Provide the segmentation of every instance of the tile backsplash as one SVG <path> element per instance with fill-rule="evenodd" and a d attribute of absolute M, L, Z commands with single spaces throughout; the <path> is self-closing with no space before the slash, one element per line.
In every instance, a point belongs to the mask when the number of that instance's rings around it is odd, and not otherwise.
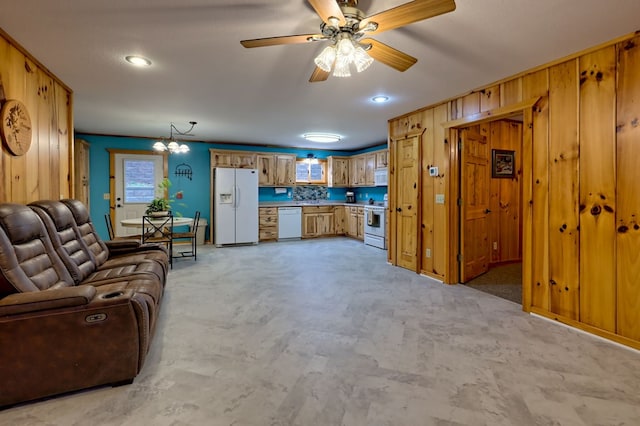
<path fill-rule="evenodd" d="M 293 187 L 293 201 L 316 200 L 324 200 L 328 199 L 327 188 L 326 186 L 317 186 L 297 186 Z"/>

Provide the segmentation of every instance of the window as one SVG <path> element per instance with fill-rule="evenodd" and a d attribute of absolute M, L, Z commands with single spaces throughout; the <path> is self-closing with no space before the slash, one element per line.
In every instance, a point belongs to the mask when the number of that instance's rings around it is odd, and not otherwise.
<path fill-rule="evenodd" d="M 296 161 L 296 183 L 305 183 L 326 184 L 326 160 L 313 160 L 305 159 Z"/>
<path fill-rule="evenodd" d="M 152 160 L 132 160 L 124 159 L 124 203 L 150 203 L 155 197 L 156 190 L 155 177 L 155 162 Z"/>

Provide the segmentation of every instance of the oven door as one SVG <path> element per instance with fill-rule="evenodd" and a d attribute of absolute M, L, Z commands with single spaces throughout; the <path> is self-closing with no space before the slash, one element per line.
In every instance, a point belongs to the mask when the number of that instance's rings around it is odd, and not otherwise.
<path fill-rule="evenodd" d="M 384 237 L 384 210 L 380 209 L 366 208 L 365 206 L 365 234 L 370 234 Z"/>

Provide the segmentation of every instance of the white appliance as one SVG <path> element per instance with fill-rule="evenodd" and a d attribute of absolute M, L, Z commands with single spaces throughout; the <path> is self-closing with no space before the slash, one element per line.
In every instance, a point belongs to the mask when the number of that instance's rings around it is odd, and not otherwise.
<path fill-rule="evenodd" d="M 371 246 L 386 250 L 386 239 L 385 230 L 386 210 L 383 206 L 367 205 L 364 208 L 365 219 L 364 230 L 364 243 Z"/>
<path fill-rule="evenodd" d="M 225 245 L 257 243 L 259 238 L 258 199 L 258 170 L 250 169 L 214 168 L 214 241 L 217 248 Z"/>
<path fill-rule="evenodd" d="M 302 207 L 278 207 L 278 240 L 301 239 L 302 233 Z"/>
<path fill-rule="evenodd" d="M 374 185 L 377 186 L 387 186 L 388 184 L 388 175 L 387 168 L 379 168 L 374 171 Z"/>

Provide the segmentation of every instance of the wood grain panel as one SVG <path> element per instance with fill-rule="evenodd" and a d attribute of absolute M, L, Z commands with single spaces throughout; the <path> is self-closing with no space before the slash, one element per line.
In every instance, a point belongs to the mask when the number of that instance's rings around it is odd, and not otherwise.
<path fill-rule="evenodd" d="M 637 163 L 640 156 L 640 106 L 640 36 L 618 45 L 618 67 L 617 128 L 617 220 L 617 333 L 635 340 L 640 340 L 640 247 L 640 195 L 638 191 L 638 182 L 640 182 L 640 168 Z"/>
<path fill-rule="evenodd" d="M 16 99 L 24 102 L 30 114 L 32 123 L 32 140 L 30 150 L 22 156 L 13 156 L 3 148 L 0 154 L 0 160 L 2 180 L 0 184 L 0 201 L 6 202 L 26 203 L 40 199 L 56 199 L 62 196 L 67 197 L 72 193 L 71 171 L 72 151 L 72 121 L 70 98 L 72 91 L 52 75 L 21 47 L 0 30 L 0 74 L 7 99 Z"/>
<path fill-rule="evenodd" d="M 434 204 L 433 221 L 434 237 L 432 254 L 433 262 L 433 274 L 441 279 L 445 280 L 447 277 L 449 253 L 449 244 L 452 243 L 449 239 L 449 227 L 452 225 L 447 221 L 447 217 L 450 207 L 454 205 L 452 196 L 447 190 L 451 174 L 449 150 L 449 143 L 445 143 L 445 131 L 439 123 L 446 121 L 447 117 L 447 105 L 443 104 L 433 109 L 434 131 L 434 152 L 433 161 L 439 168 L 439 176 L 434 179 L 434 199 L 436 194 L 443 194 L 445 197 L 445 204 Z M 451 278 L 446 281 L 451 283 Z"/>
<path fill-rule="evenodd" d="M 494 109 L 500 107 L 500 86 L 496 85 L 482 90 L 480 92 L 480 111 L 486 111 Z"/>
<path fill-rule="evenodd" d="M 538 232 L 532 232 L 532 247 L 523 246 L 523 259 L 529 259 L 531 263 L 531 287 L 527 290 L 531 292 L 531 305 L 547 310 L 549 309 L 549 231 L 549 184 L 549 141 L 548 126 L 549 120 L 548 97 L 549 81 L 547 69 L 523 76 L 523 96 L 527 99 L 531 97 L 543 96 L 542 100 L 533 108 L 533 133 L 531 165 L 532 169 L 531 198 L 531 220 L 532 226 Z M 528 199 L 524 198 L 526 205 L 528 205 Z M 523 181 L 523 193 L 526 187 Z"/>
<path fill-rule="evenodd" d="M 616 175 L 615 142 L 616 56 L 615 45 L 584 56 L 579 59 L 580 73 L 580 230 L 580 321 L 610 331 L 615 331 L 616 287 L 615 282 L 616 256 L 615 243 Z"/>
<path fill-rule="evenodd" d="M 549 106 L 550 114 L 549 131 L 550 137 L 549 154 L 550 158 L 549 203 L 550 214 L 549 218 L 550 291 L 550 311 L 574 319 L 578 319 L 579 301 L 578 242 L 578 155 L 579 151 L 578 140 L 578 73 L 577 60 L 572 60 L 555 66 L 550 69 L 550 81 Z"/>
<path fill-rule="evenodd" d="M 500 106 L 503 107 L 520 102 L 524 99 L 522 95 L 522 78 L 517 78 L 505 82 L 500 85 Z"/>
<path fill-rule="evenodd" d="M 421 268 L 422 272 L 430 275 L 434 273 L 433 259 L 434 245 L 434 213 L 435 199 L 434 190 L 435 182 L 437 178 L 429 176 L 429 168 L 436 165 L 434 158 L 434 150 L 435 146 L 434 133 L 434 117 L 433 108 L 422 112 L 422 123 L 425 130 L 421 138 L 422 150 L 421 166 L 422 180 L 422 184 L 421 199 L 422 203 L 421 216 L 421 244 L 422 248 L 421 253 Z"/>
<path fill-rule="evenodd" d="M 479 113 L 480 111 L 480 92 L 475 92 L 462 97 L 462 115 L 463 117 Z"/>

